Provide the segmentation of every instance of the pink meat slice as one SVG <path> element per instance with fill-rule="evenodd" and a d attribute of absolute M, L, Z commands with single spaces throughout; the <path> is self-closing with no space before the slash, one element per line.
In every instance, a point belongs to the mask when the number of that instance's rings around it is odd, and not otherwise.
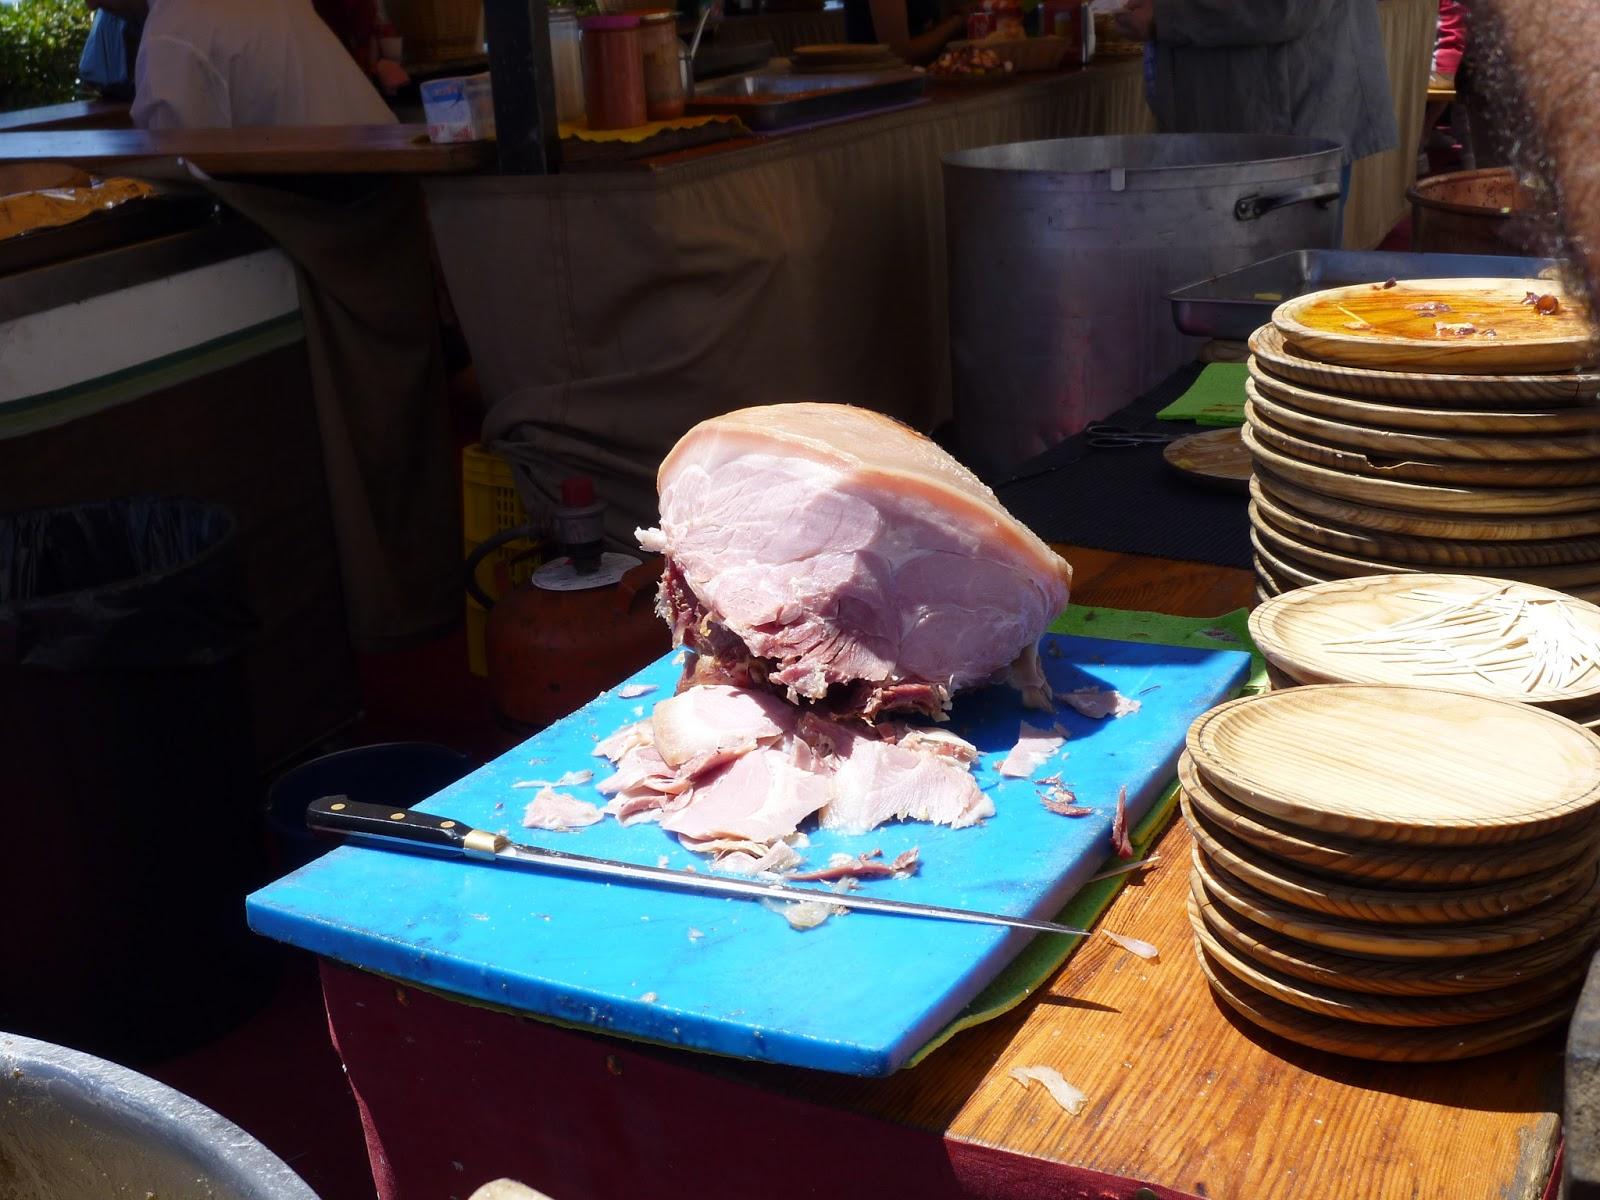
<path fill-rule="evenodd" d="M 861 736 L 842 728 L 834 736 L 835 755 L 828 803 L 819 816 L 821 826 L 851 834 L 864 833 L 890 820 L 908 819 L 962 828 L 994 814 L 993 802 L 979 789 L 971 773 L 957 759 L 890 744 L 870 736 Z"/>
<path fill-rule="evenodd" d="M 674 768 L 697 762 L 702 769 L 729 752 L 741 752 L 763 741 L 779 738 L 792 727 L 797 714 L 793 708 L 770 694 L 724 685 L 695 686 L 657 703 L 651 717 L 654 747 L 665 763 Z"/>
<path fill-rule="evenodd" d="M 521 823 L 527 828 L 558 831 L 573 830 L 597 823 L 604 818 L 600 808 L 593 804 L 545 786 L 527 806 Z"/>
<path fill-rule="evenodd" d="M 1066 736 L 1058 726 L 1047 729 L 1036 728 L 1025 721 L 1019 724 L 1019 739 L 999 766 L 999 773 L 1003 776 L 1018 778 L 1031 777 L 1036 769 L 1058 752 L 1066 741 Z"/>
<path fill-rule="evenodd" d="M 795 763 L 795 756 L 785 748 L 760 746 L 697 780 L 690 803 L 662 819 L 662 828 L 693 839 L 738 838 L 770 843 L 794 833 L 800 824 L 828 802 L 827 778 Z"/>
<path fill-rule="evenodd" d="M 1139 712 L 1142 706 L 1139 700 L 1129 698 L 1114 690 L 1097 688 L 1091 685 L 1056 694 L 1055 699 L 1066 704 L 1082 715 L 1092 719 L 1117 718 Z"/>
<path fill-rule="evenodd" d="M 1066 604 L 1072 569 L 1003 508 L 990 490 L 933 442 L 886 417 L 849 406 L 804 403 L 746 409 L 702 422 L 680 440 L 659 471 L 660 528 L 640 531 L 641 544 L 668 556 L 660 607 L 678 639 L 728 664 L 742 651 L 766 664 L 760 673 L 795 699 L 821 699 L 836 685 L 861 685 L 861 712 L 905 707 L 940 713 L 958 688 L 1004 678 L 1011 664 L 1034 647 L 1047 624 Z"/>

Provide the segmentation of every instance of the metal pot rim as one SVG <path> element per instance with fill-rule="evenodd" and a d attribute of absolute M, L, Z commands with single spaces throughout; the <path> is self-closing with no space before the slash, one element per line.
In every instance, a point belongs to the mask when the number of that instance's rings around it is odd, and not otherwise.
<path fill-rule="evenodd" d="M 1197 173 L 1253 169 L 1286 168 L 1304 170 L 1338 169 L 1343 147 L 1332 140 L 1279 134 L 1149 134 L 1078 138 L 1046 139 L 970 148 L 941 156 L 945 171 L 971 172 L 975 175 L 1015 180 L 1019 177 L 1049 178 L 1057 184 L 1076 178 L 1087 180 L 1099 179 L 1119 170 L 1129 179 L 1174 176 L 1174 186 L 1187 186 Z M 984 160 L 998 157 L 1014 157 L 1045 147 L 1088 147 L 1092 144 L 1130 152 L 1127 157 L 1138 159 L 1141 153 L 1166 145 L 1212 143 L 1218 152 L 1199 161 L 1171 163 L 1117 162 L 1083 166 L 1021 165 Z M 1333 159 L 1326 167 L 1318 160 Z"/>
<path fill-rule="evenodd" d="M 0 1032 L 0 1070 L 13 1090 L 38 1090 L 42 1101 L 67 1111 L 73 1103 L 106 1116 L 108 1126 L 165 1145 L 174 1156 L 189 1160 L 219 1183 L 255 1200 L 318 1200 L 314 1192 L 284 1161 L 241 1128 L 193 1098 L 130 1069 L 86 1053 L 12 1033 Z"/>

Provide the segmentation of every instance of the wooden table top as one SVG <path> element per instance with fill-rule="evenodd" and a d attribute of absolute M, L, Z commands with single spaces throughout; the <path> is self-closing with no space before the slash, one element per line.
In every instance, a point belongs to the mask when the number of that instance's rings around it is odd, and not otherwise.
<path fill-rule="evenodd" d="M 347 173 L 438 174 L 475 170 L 493 163 L 493 143 L 431 144 L 421 125 L 377 125 L 373 126 L 324 126 L 178 130 L 98 129 L 63 129 L 35 132 L 0 132 L 0 165 L 24 162 L 68 163 L 89 168 L 119 166 L 149 160 L 184 159 L 211 175 Z"/>
<path fill-rule="evenodd" d="M 1237 1198 L 1450 1196 L 1453 1200 L 1521 1200 L 1543 1196 L 1558 1144 L 1563 1038 L 1554 1034 L 1524 1048 L 1454 1064 L 1416 1066 L 1367 1063 L 1298 1048 L 1234 1020 L 1211 996 L 1196 962 L 1185 907 L 1191 837 L 1177 820 L 1157 846 L 1163 860 L 1125 889 L 1098 924 L 1158 946 L 1160 959 L 1145 963 L 1104 938 L 1091 938 L 1050 983 L 1009 1014 L 958 1036 L 917 1068 L 877 1081 L 705 1060 L 703 1069 L 724 1071 L 799 1098 L 937 1132 L 944 1136 L 1204 1196 Z M 1209 617 L 1251 604 L 1250 572 L 1065 546 L 1056 548 L 1075 566 L 1074 601 Z M 1081 1116 L 1069 1116 L 1037 1085 L 1025 1091 L 1007 1072 L 1028 1065 L 1050 1065 L 1090 1097 Z"/>

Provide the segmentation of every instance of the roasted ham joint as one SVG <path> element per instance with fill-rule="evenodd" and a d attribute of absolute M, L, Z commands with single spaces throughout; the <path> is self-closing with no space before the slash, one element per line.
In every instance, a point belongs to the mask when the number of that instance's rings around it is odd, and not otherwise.
<path fill-rule="evenodd" d="M 627 824 L 654 821 L 725 870 L 747 873 L 794 870 L 809 826 L 861 835 L 893 819 L 968 827 L 995 812 L 971 771 L 978 750 L 940 725 L 961 689 L 998 683 L 1016 687 L 1031 708 L 1053 707 L 1036 647 L 1048 624 L 1067 604 L 1070 566 L 1007 513 L 979 480 L 926 438 L 881 415 L 846 406 L 806 403 L 745 409 L 698 424 L 680 441 L 659 470 L 660 525 L 639 533 L 640 543 L 666 559 L 657 609 L 682 647 L 683 672 L 677 693 L 595 747 L 617 769 L 599 784 L 608 814 Z M 824 867 L 832 880 L 914 870 L 915 856 L 888 865 L 863 854 Z"/>

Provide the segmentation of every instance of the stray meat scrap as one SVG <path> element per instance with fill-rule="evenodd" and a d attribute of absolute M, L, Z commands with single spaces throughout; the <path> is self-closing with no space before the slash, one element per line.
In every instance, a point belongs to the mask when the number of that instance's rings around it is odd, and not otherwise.
<path fill-rule="evenodd" d="M 1057 785 L 1040 796 L 1042 804 L 1050 811 L 1059 815 L 1076 818 L 1092 815 L 1092 808 L 1077 805 L 1075 794 L 1065 786 Z"/>
<path fill-rule="evenodd" d="M 827 867 L 801 873 L 789 874 L 788 879 L 793 882 L 829 882 L 849 878 L 854 879 L 902 877 L 916 872 L 920 862 L 918 848 L 912 848 L 888 862 L 882 861 L 882 850 L 876 850 L 856 856 L 841 854 L 832 856 Z"/>
<path fill-rule="evenodd" d="M 1126 805 L 1126 787 L 1122 785 L 1119 789 L 1116 808 L 1111 831 L 1111 837 L 1114 851 L 1117 856 L 1126 859 L 1133 857 L 1133 850 L 1128 829 Z"/>
<path fill-rule="evenodd" d="M 1056 694 L 1057 701 L 1066 704 L 1081 715 L 1093 719 L 1116 718 L 1137 713 L 1142 706 L 1140 701 L 1126 697 L 1114 690 L 1097 688 L 1091 685 Z"/>
<path fill-rule="evenodd" d="M 633 699 L 647 695 L 657 690 L 656 684 L 630 684 L 617 689 L 617 695 L 623 699 Z"/>
<path fill-rule="evenodd" d="M 1145 960 L 1156 960 L 1159 956 L 1159 952 L 1157 947 L 1147 941 L 1116 933 L 1102 928 L 1101 932 L 1108 938 L 1129 952 Z"/>
<path fill-rule="evenodd" d="M 1020 724 L 1018 740 L 997 769 L 1002 776 L 1012 778 L 1029 778 L 1041 766 L 1061 749 L 1067 739 L 1066 733 L 1058 725 L 1048 729 L 1038 728 L 1023 720 Z"/>
<path fill-rule="evenodd" d="M 1087 1102 L 1087 1095 L 1064 1079 L 1056 1069 L 1044 1066 L 1015 1067 L 1009 1072 L 1010 1076 L 1026 1090 L 1032 1081 L 1038 1081 L 1044 1086 L 1056 1103 L 1070 1115 L 1080 1115 Z"/>
<path fill-rule="evenodd" d="M 545 786 L 526 807 L 522 821 L 524 827 L 553 831 L 571 831 L 594 824 L 604 819 L 600 807 Z"/>
<path fill-rule="evenodd" d="M 567 771 L 557 780 L 520 780 L 512 784 L 513 788 L 544 788 L 549 787 L 558 788 L 578 786 L 591 782 L 594 776 L 593 771 L 588 769 Z"/>
<path fill-rule="evenodd" d="M 657 609 L 680 641 L 732 681 L 764 685 L 792 699 L 825 702 L 835 715 L 873 718 L 880 712 L 911 709 L 939 719 L 959 689 L 1005 680 L 1017 662 L 1024 677 L 1043 631 L 1067 602 L 1072 569 L 1006 510 L 988 487 L 926 437 L 880 414 L 845 405 L 793 403 L 746 409 L 712 418 L 692 428 L 665 458 L 658 473 L 660 527 L 639 532 L 640 545 L 667 558 Z"/>

